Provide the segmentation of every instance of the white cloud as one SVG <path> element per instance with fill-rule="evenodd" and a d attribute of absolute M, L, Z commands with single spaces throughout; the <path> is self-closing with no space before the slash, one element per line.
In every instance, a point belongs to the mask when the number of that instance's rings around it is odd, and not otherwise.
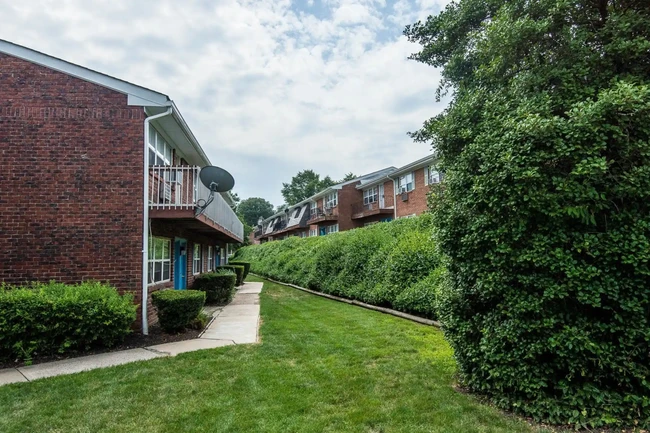
<path fill-rule="evenodd" d="M 0 37 L 165 93 L 174 99 L 212 161 L 232 171 L 237 180 L 237 190 L 241 196 L 263 196 L 279 204 L 281 181 L 288 181 L 297 169 L 308 168 L 336 178 L 351 170 L 358 175 L 391 165 L 402 165 L 429 152 L 427 145 L 415 144 L 405 135 L 444 107 L 434 99 L 439 77 L 437 70 L 405 59 L 418 48 L 400 36 L 403 26 L 437 11 L 449 1 L 416 0 L 379 1 L 319 0 L 307 2 L 301 11 L 287 0 L 153 1 L 118 0 L 89 2 L 78 0 L 36 1 L 0 3 L 0 15 L 4 17 Z M 265 174 L 262 180 L 251 172 Z M 273 167 L 263 163 L 273 159 Z"/>

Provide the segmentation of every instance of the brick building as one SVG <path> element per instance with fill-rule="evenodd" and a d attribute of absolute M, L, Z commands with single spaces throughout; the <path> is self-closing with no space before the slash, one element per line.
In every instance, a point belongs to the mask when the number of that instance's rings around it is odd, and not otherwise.
<path fill-rule="evenodd" d="M 271 240 L 284 239 L 289 236 L 320 236 L 404 217 L 419 215 L 427 210 L 427 195 L 430 183 L 439 183 L 442 178 L 435 168 L 433 156 L 428 156 L 399 168 L 391 167 L 338 184 L 319 192 L 303 201 L 288 207 L 285 211 L 277 213 L 266 219 L 260 221 L 253 235 L 254 244 Z"/>
<path fill-rule="evenodd" d="M 172 100 L 164 94 L 4 41 L 0 40 L 0 249 L 3 255 L 0 265 L 0 282 L 15 283 L 54 280 L 65 282 L 89 280 L 107 281 L 123 292 L 132 292 L 140 305 L 139 318 L 144 333 L 153 318 L 149 294 L 162 288 L 184 289 L 192 285 L 194 275 L 210 270 L 225 259 L 227 244 L 243 241 L 243 226 L 232 210 L 230 193 L 216 194 L 213 201 L 200 214 L 197 205 L 208 198 L 211 192 L 197 179 L 201 168 L 212 165 Z"/>

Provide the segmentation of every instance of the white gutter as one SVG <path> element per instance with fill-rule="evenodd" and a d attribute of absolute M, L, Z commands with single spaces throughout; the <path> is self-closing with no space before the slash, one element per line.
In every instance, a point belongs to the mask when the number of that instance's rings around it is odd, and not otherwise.
<path fill-rule="evenodd" d="M 148 150 L 150 122 L 159 118 L 173 114 L 173 109 L 170 105 L 166 112 L 156 115 L 147 117 L 144 122 L 144 160 L 143 171 L 144 181 L 143 204 L 143 234 L 142 257 L 142 331 L 144 335 L 148 335 L 148 320 L 147 313 L 148 291 L 148 254 L 149 232 L 149 207 L 148 202 L 149 198 L 148 194 L 149 190 L 149 152 Z"/>

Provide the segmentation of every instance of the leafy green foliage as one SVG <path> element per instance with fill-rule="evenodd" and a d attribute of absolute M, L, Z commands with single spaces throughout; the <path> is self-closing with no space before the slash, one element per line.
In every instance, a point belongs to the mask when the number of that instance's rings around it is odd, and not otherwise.
<path fill-rule="evenodd" d="M 435 317 L 435 286 L 440 280 L 428 277 L 432 273 L 438 275 L 439 262 L 431 236 L 432 219 L 430 215 L 424 215 L 417 218 L 399 220 L 326 236 L 301 239 L 296 237 L 243 248 L 237 252 L 237 258 L 251 261 L 251 268 L 255 273 L 323 292 L 400 310 L 427 317 Z"/>
<path fill-rule="evenodd" d="M 260 217 L 267 218 L 271 216 L 274 212 L 273 205 L 265 199 L 258 197 L 252 197 L 242 200 L 237 207 L 237 214 L 241 216 L 243 222 L 249 226 L 254 227 L 256 226 Z"/>
<path fill-rule="evenodd" d="M 424 47 L 412 58 L 443 69 L 443 90 L 453 90 L 453 99 L 447 111 L 427 122 L 414 138 L 433 142 L 446 176 L 445 186 L 431 199 L 435 230 L 440 248 L 449 256 L 449 277 L 439 296 L 446 335 L 453 347 L 462 381 L 469 389 L 489 396 L 500 406 L 550 423 L 569 423 L 578 426 L 650 426 L 650 265 L 650 5 L 647 1 L 527 0 L 500 1 L 462 0 L 449 6 L 442 14 L 406 28 L 406 36 Z"/>
<path fill-rule="evenodd" d="M 244 280 L 245 267 L 244 266 L 236 265 L 222 265 L 224 266 L 219 266 L 215 269 L 218 271 L 225 270 L 229 270 L 235 273 L 236 275 L 236 286 L 239 286 L 243 284 Z"/>
<path fill-rule="evenodd" d="M 249 273 L 250 272 L 251 264 L 250 262 L 234 260 L 229 260 L 228 264 L 230 265 L 237 266 L 243 266 L 244 268 L 243 280 L 245 280 Z"/>
<path fill-rule="evenodd" d="M 192 289 L 205 292 L 206 296 L 206 303 L 219 304 L 226 304 L 230 302 L 234 296 L 237 277 L 235 272 L 225 269 L 218 269 L 217 271 L 203 274 L 195 277 Z"/>
<path fill-rule="evenodd" d="M 86 282 L 74 285 L 52 282 L 48 283 L 34 283 L 24 287 L 0 286 L 0 359 L 30 359 L 36 355 L 48 355 L 79 350 L 86 350 L 94 346 L 104 346 L 109 347 L 119 343 L 131 332 L 131 326 L 136 318 L 136 307 L 131 294 L 120 295 L 113 287 L 97 282 Z"/>
<path fill-rule="evenodd" d="M 328 176 L 320 180 L 320 176 L 312 170 L 303 170 L 293 176 L 290 183 L 283 183 L 282 186 L 281 193 L 287 204 L 295 204 L 336 183 Z"/>
<path fill-rule="evenodd" d="M 192 326 L 199 316 L 205 303 L 206 295 L 204 292 L 195 290 L 162 290 L 152 293 L 152 302 L 157 311 L 159 321 L 161 328 L 167 332 L 174 332 Z"/>

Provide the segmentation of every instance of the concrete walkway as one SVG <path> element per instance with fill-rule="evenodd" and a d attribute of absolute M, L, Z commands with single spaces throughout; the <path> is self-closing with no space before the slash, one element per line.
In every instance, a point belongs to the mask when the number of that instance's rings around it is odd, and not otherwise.
<path fill-rule="evenodd" d="M 206 307 L 206 311 L 214 317 L 199 338 L 151 346 L 147 347 L 87 356 L 17 368 L 13 368 L 0 370 L 0 386 L 11 383 L 31 381 L 37 379 L 73 373 L 162 357 L 173 356 L 182 353 L 205 349 L 209 349 L 237 344 L 248 344 L 258 342 L 259 317 L 260 310 L 259 299 L 263 284 L 259 282 L 248 282 L 239 288 L 231 304 L 222 308 Z"/>

